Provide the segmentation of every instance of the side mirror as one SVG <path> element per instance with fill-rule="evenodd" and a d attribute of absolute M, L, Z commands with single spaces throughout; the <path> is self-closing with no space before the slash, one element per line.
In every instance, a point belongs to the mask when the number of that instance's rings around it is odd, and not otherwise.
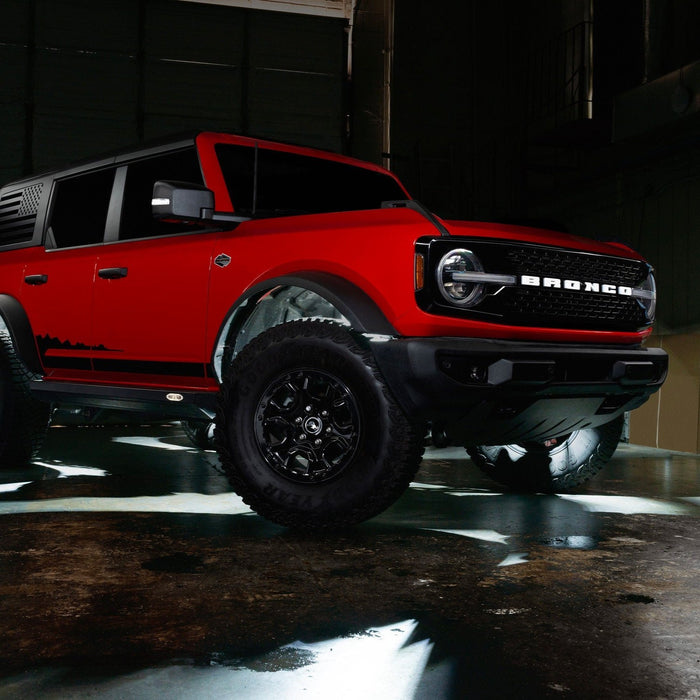
<path fill-rule="evenodd" d="M 154 218 L 161 219 L 171 219 L 187 221 L 193 221 L 210 220 L 214 218 L 214 193 L 202 185 L 192 183 L 171 181 L 157 181 L 154 185 L 151 205 Z"/>

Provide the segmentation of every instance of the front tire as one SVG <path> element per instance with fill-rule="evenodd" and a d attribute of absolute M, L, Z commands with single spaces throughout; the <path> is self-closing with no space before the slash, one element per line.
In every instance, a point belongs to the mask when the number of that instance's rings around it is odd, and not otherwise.
<path fill-rule="evenodd" d="M 477 446 L 467 447 L 467 451 L 475 464 L 485 473 L 498 482 L 518 491 L 563 492 L 577 487 L 599 472 L 612 456 L 618 444 L 625 419 L 621 416 L 601 426 L 579 430 L 561 438 L 532 443 L 490 446 Z"/>
<path fill-rule="evenodd" d="M 0 469 L 21 469 L 27 466 L 37 454 L 43 443 L 49 422 L 50 406 L 33 398 L 30 391 L 31 374 L 16 354 L 10 335 L 5 331 L 0 333 Z"/>
<path fill-rule="evenodd" d="M 215 432 L 222 466 L 234 490 L 260 515 L 285 526 L 308 528 L 342 527 L 355 524 L 381 513 L 406 490 L 421 461 L 423 431 L 407 419 L 394 400 L 379 373 L 370 350 L 361 347 L 350 332 L 339 324 L 317 321 L 295 321 L 272 328 L 251 341 L 238 355 L 222 388 Z"/>

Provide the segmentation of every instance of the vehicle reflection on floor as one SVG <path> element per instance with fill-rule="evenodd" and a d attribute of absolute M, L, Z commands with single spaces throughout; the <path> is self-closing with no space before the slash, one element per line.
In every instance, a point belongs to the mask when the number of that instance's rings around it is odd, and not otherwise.
<path fill-rule="evenodd" d="M 465 697 L 595 697 L 618 681 L 625 692 L 684 698 L 698 678 L 692 650 L 697 643 L 698 539 L 700 457 L 622 446 L 606 471 L 574 495 L 528 495 L 506 492 L 477 472 L 459 449 L 428 451 L 415 483 L 393 508 L 349 533 L 314 535 L 286 531 L 254 515 L 215 469 L 216 455 L 193 448 L 177 425 L 142 428 L 53 429 L 41 458 L 23 472 L 0 472 L 0 519 L 5 537 L 0 549 L 0 588 L 4 649 L 0 650 L 0 697 L 201 698 L 319 697 L 418 698 Z M 673 673 L 650 673 L 650 664 Z M 587 671 L 596 658 L 596 678 Z"/>

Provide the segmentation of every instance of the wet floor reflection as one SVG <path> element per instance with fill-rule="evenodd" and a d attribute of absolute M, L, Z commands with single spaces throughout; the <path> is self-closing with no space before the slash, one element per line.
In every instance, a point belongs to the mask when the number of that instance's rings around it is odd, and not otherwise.
<path fill-rule="evenodd" d="M 42 698 L 57 698 L 98 697 L 115 700 L 157 697 L 211 699 L 237 698 L 243 700 L 277 697 L 282 698 L 383 698 L 387 700 L 402 700 L 415 697 L 424 675 L 433 646 L 427 639 L 410 641 L 419 624 L 414 620 L 404 620 L 384 627 L 370 628 L 359 633 L 322 641 L 308 643 L 296 641 L 266 654 L 246 659 L 211 659 L 208 664 L 177 664 L 166 667 L 142 670 L 107 679 L 83 678 L 76 682 L 70 673 L 53 670 L 27 673 L 4 681 L 4 691 L 16 693 L 16 697 L 36 697 L 36 691 L 43 688 Z M 442 674 L 443 688 L 435 687 L 439 675 L 432 671 L 431 690 L 439 693 L 431 697 L 442 697 L 447 688 Z"/>
<path fill-rule="evenodd" d="M 621 669 L 658 666 L 650 636 L 666 631 L 684 638 L 677 626 L 695 590 L 685 572 L 698 564 L 697 519 L 700 515 L 699 458 L 623 448 L 607 470 L 579 492 L 568 496 L 506 493 L 469 466 L 462 451 L 429 452 L 415 483 L 393 508 L 350 532 L 313 535 L 286 531 L 253 514 L 214 468 L 216 455 L 194 449 L 177 426 L 52 430 L 44 453 L 30 470 L 0 473 L 0 519 L 5 537 L 0 552 L 0 627 L 4 629 L 0 660 L 0 697 L 202 698 L 319 697 L 418 698 L 517 697 L 561 697 L 564 692 L 594 698 Z M 599 670 L 595 682 L 569 664 L 583 646 L 603 657 L 605 644 L 619 667 Z M 637 611 L 661 601 L 673 615 L 666 629 L 658 611 L 650 628 Z M 575 680 L 590 685 L 591 695 L 576 693 Z M 678 579 L 667 581 L 669 560 Z M 647 645 L 633 654 L 627 644 Z M 695 633 L 688 620 L 689 647 Z M 599 630 L 613 624 L 609 636 Z"/>

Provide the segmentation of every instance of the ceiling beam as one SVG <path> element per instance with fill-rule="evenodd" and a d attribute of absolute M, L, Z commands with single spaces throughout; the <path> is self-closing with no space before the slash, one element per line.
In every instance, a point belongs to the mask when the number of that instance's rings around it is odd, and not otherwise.
<path fill-rule="evenodd" d="M 180 0 L 187 2 L 195 2 L 249 9 L 273 11 L 320 16 L 352 20 L 352 0 Z"/>

